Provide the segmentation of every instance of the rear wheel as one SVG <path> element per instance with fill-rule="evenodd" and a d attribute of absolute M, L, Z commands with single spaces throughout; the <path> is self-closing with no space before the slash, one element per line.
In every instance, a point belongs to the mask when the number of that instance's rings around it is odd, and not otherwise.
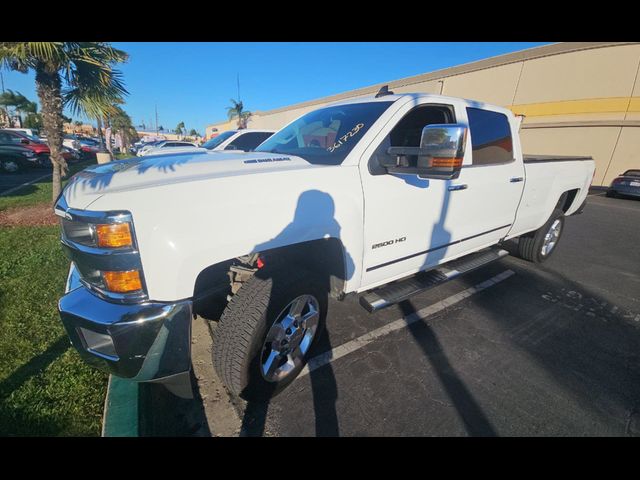
<path fill-rule="evenodd" d="M 212 351 L 214 366 L 221 379 L 232 393 L 247 400 L 265 401 L 276 395 L 292 382 L 304 367 L 308 359 L 311 348 L 323 330 L 327 306 L 327 289 L 319 277 L 312 272 L 293 268 L 280 268 L 260 271 L 243 285 L 229 303 L 215 331 Z"/>
<path fill-rule="evenodd" d="M 607 190 L 606 195 L 606 197 L 615 198 L 617 195 L 615 191 L 613 190 Z"/>
<path fill-rule="evenodd" d="M 564 229 L 564 211 L 560 209 L 554 209 L 550 218 L 542 227 L 537 230 L 524 235 L 519 238 L 518 247 L 518 256 L 526 260 L 536 263 L 541 263 L 547 260 L 555 250 Z"/>

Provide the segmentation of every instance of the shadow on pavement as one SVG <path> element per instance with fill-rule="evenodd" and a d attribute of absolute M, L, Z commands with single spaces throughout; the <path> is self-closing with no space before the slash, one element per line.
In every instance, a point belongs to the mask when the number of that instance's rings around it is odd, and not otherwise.
<path fill-rule="evenodd" d="M 507 285 L 496 286 L 493 295 L 484 294 L 474 297 L 474 308 L 485 310 L 488 319 L 501 331 L 501 335 L 514 346 L 536 362 L 554 382 L 543 388 L 547 391 L 551 386 L 569 394 L 589 418 L 593 418 L 599 425 L 585 429 L 584 434 L 602 432 L 615 435 L 640 435 L 640 313 L 620 309 L 593 291 L 559 273 L 542 266 L 525 270 L 517 264 L 524 261 L 515 259 L 509 262 L 517 273 Z M 508 298 L 498 300 L 502 295 L 506 295 L 508 287 Z M 463 277 L 462 282 L 470 283 Z"/>
<path fill-rule="evenodd" d="M 331 363 L 315 370 L 313 369 L 309 374 L 312 391 L 316 437 L 335 437 L 340 435 L 339 424 L 336 409 L 336 403 L 338 396 L 337 384 Z M 242 418 L 241 436 L 261 436 L 272 433 L 266 431 L 269 402 L 247 402 Z M 323 352 L 331 351 L 332 347 L 329 332 L 325 329 L 314 348 L 314 352 L 311 357 Z"/>
<path fill-rule="evenodd" d="M 411 322 L 407 327 L 413 338 L 433 367 L 438 378 L 445 390 L 464 425 L 467 432 L 470 436 L 497 436 L 497 434 L 481 408 L 465 385 L 458 376 L 449 361 L 435 333 L 429 325 L 423 321 Z M 399 306 L 405 318 L 417 314 L 410 300 L 400 302 Z"/>
<path fill-rule="evenodd" d="M 191 382 L 194 399 L 188 399 L 180 398 L 170 392 L 162 384 L 146 383 L 141 383 L 139 389 L 139 436 L 144 437 L 185 436 L 208 437 L 212 436 L 208 424 L 201 395 L 197 386 L 197 381 L 192 367 L 191 374 Z"/>

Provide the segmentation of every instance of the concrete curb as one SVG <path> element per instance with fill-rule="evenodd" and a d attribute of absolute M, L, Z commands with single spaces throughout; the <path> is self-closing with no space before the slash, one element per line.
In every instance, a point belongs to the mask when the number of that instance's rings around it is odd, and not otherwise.
<path fill-rule="evenodd" d="M 110 376 L 108 384 L 103 417 L 102 437 L 140 437 L 139 418 L 139 383 L 118 377 Z"/>

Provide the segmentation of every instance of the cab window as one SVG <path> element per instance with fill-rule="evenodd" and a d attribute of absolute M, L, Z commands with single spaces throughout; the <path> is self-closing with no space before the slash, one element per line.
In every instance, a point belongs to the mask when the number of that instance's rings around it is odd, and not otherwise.
<path fill-rule="evenodd" d="M 478 165 L 499 164 L 513 161 L 513 146 L 510 125 L 506 115 L 496 112 L 475 108 L 467 108 L 467 112 L 469 124 L 469 132 L 471 137 L 472 147 L 472 165 Z"/>

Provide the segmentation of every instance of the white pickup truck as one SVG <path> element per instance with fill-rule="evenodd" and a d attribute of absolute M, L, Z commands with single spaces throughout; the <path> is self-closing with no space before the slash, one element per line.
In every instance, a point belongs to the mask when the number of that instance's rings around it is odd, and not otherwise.
<path fill-rule="evenodd" d="M 594 161 L 587 157 L 523 156 L 518 134 L 519 120 L 507 109 L 469 100 L 426 94 L 394 94 L 382 90 L 374 97 L 353 99 L 307 113 L 275 133 L 254 152 L 167 156 L 117 161 L 88 168 L 72 177 L 54 207 L 61 220 L 63 246 L 72 262 L 65 295 L 59 301 L 59 313 L 73 344 L 86 360 L 117 375 L 140 381 L 160 381 L 176 391 L 190 370 L 191 323 L 196 314 L 220 319 L 214 333 L 213 360 L 218 374 L 232 393 L 248 399 L 265 399 L 278 393 L 300 373 L 324 324 L 329 296 L 340 300 L 347 294 L 360 295 L 360 302 L 370 313 L 506 255 L 500 243 L 518 237 L 518 255 L 533 262 L 542 262 L 554 252 L 567 216 L 581 212 L 594 174 Z"/>

